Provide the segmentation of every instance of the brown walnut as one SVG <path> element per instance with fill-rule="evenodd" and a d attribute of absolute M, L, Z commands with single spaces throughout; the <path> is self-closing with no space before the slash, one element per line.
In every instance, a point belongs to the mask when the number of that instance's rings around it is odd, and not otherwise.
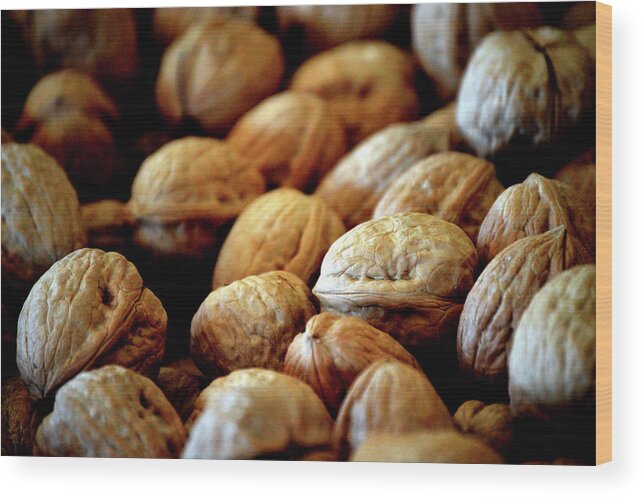
<path fill-rule="evenodd" d="M 23 380 L 17 376 L 13 378 L 2 378 L 2 404 L 1 408 L 2 418 L 2 443 L 1 448 L 2 456 L 11 455 L 31 455 L 34 438 L 41 419 L 35 407 L 35 402 Z"/>
<path fill-rule="evenodd" d="M 373 326 L 390 334 L 406 347 L 421 346 L 454 334 L 466 295 L 473 285 L 477 258 L 476 249 L 464 232 L 455 225 L 430 215 L 417 213 L 407 213 L 384 217 L 361 224 L 338 239 L 331 247 L 323 261 L 319 280 L 312 291 L 320 301 L 322 310 L 344 315 L 360 317 Z"/>
<path fill-rule="evenodd" d="M 486 405 L 478 400 L 471 400 L 462 404 L 457 410 L 454 415 L 454 419 L 460 430 L 466 434 L 474 435 L 480 438 L 491 447 L 502 454 L 511 444 L 513 439 L 513 417 L 510 407 L 505 404 L 492 404 Z"/>
<path fill-rule="evenodd" d="M 161 302 L 146 288 L 136 268 L 121 255 L 113 252 L 107 253 L 97 249 L 81 249 L 70 254 L 53 265 L 34 285 L 24 305 L 18 321 L 17 360 L 20 373 L 35 397 L 43 399 L 81 371 L 98 367 L 105 364 L 119 364 L 146 375 L 155 375 L 164 352 L 164 346 L 167 316 Z"/>
<path fill-rule="evenodd" d="M 290 188 L 281 188 L 265 194 L 254 200 L 240 215 L 226 239 L 219 254 L 213 276 L 213 288 L 217 288 L 248 276 L 275 270 L 285 270 L 297 276 L 312 287 L 317 277 L 322 260 L 332 243 L 346 231 L 339 216 L 318 197 L 309 196 Z"/>
<path fill-rule="evenodd" d="M 596 205 L 596 159 L 595 148 L 584 153 L 566 165 L 556 173 L 554 179 L 561 181 L 571 186 L 582 200 L 595 215 Z"/>
<path fill-rule="evenodd" d="M 151 380 L 121 366 L 109 365 L 96 370 L 81 373 L 66 384 L 57 392 L 53 412 L 45 418 L 37 432 L 34 453 L 41 456 L 102 457 L 178 458 L 186 439 L 186 432 L 177 413 L 160 390 Z"/>
<path fill-rule="evenodd" d="M 81 207 L 81 214 L 82 222 L 88 241 L 88 246 L 112 251 L 123 252 L 130 242 L 132 234 L 131 229 L 133 221 L 129 208 L 126 204 L 113 200 L 104 200 L 86 204 Z"/>
<path fill-rule="evenodd" d="M 180 369 L 169 367 L 161 367 L 155 382 L 174 408 L 183 422 L 187 420 L 192 413 L 194 407 L 194 403 L 201 390 L 200 383 L 198 378 Z"/>

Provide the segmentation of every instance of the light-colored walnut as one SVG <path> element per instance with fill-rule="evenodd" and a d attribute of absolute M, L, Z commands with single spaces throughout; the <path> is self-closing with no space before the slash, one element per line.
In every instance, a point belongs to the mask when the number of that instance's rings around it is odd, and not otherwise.
<path fill-rule="evenodd" d="M 591 212 L 571 186 L 561 182 L 545 178 L 533 172 L 524 182 L 507 188 L 496 200 L 487 214 L 480 227 L 477 243 L 477 248 L 481 267 L 485 266 L 502 250 L 523 237 L 547 232 L 559 226 L 564 226 L 569 234 L 581 242 L 593 257 L 595 253 L 595 222 Z"/>
<path fill-rule="evenodd" d="M 240 215 L 226 239 L 218 257 L 213 276 L 213 289 L 217 288 L 248 276 L 276 270 L 283 270 L 294 274 L 311 286 L 317 277 L 322 260 L 332 243 L 344 233 L 345 229 L 339 216 L 318 197 L 309 196 L 290 188 L 281 188 L 265 194 L 254 200 Z"/>
<path fill-rule="evenodd" d="M 479 227 L 492 204 L 504 189 L 495 176 L 495 168 L 490 162 L 460 152 L 445 152 L 432 155 L 418 163 L 399 176 L 380 199 L 373 213 L 373 218 L 404 212 L 420 212 L 434 215 L 461 227 L 474 243 L 477 239 Z"/>
<path fill-rule="evenodd" d="M 569 235 L 565 227 L 560 226 L 548 232 L 523 238 L 506 247 L 486 266 L 467 296 L 458 327 L 457 348 L 460 366 L 474 377 L 492 382 L 506 383 L 507 373 L 507 355 L 510 342 L 524 312 L 533 297 L 551 278 L 575 265 L 591 263 L 591 255 L 581 243 Z"/>
<path fill-rule="evenodd" d="M 221 237 L 220 228 L 234 220 L 246 205 L 265 190 L 265 183 L 260 173 L 245 159 L 241 157 L 224 142 L 212 138 L 196 137 L 186 137 L 168 143 L 144 161 L 134 179 L 129 208 L 136 222 L 135 241 L 144 248 L 160 255 L 184 255 L 200 257 L 211 253 Z"/>
<path fill-rule="evenodd" d="M 593 109 L 595 84 L 594 65 L 587 50 L 577 42 L 573 34 L 550 27 L 544 27 L 537 30 L 498 32 L 487 35 L 476 49 L 468 64 L 462 79 L 457 100 L 456 120 L 461 133 L 479 156 L 493 156 L 512 149 L 525 148 L 535 154 L 534 147 L 548 145 L 559 141 L 562 135 L 577 126 Z"/>
<path fill-rule="evenodd" d="M 53 412 L 45 418 L 37 432 L 34 454 L 42 456 L 106 457 L 177 458 L 186 440 L 186 432 L 177 413 L 157 386 L 150 380 L 120 366 L 110 365 L 96 370 L 82 373 L 67 383 L 57 392 Z"/>
<path fill-rule="evenodd" d="M 35 407 L 35 402 L 26 385 L 20 377 L 2 378 L 2 405 L 1 409 L 2 417 L 2 441 L 1 450 L 2 456 L 18 455 L 23 456 L 32 454 L 32 448 L 37 429 L 41 419 Z"/>
<path fill-rule="evenodd" d="M 581 265 L 566 271 L 549 281 L 534 297 L 525 312 L 514 334 L 508 360 L 509 390 L 512 411 L 516 414 L 527 412 L 547 416 L 557 416 L 571 412 L 593 412 L 592 407 L 595 400 L 596 356 L 596 268 L 592 265 Z"/>
<path fill-rule="evenodd" d="M 211 22 L 193 25 L 167 49 L 163 56 L 156 85 L 156 99 L 159 110 L 168 123 L 178 125 L 185 118 L 195 119 L 206 132 L 218 134 L 227 132 L 241 115 L 278 89 L 284 70 L 284 61 L 280 45 L 276 39 L 252 23 L 238 20 L 229 20 L 224 22 Z"/>
<path fill-rule="evenodd" d="M 331 444 L 332 422 L 322 402 L 308 385 L 287 375 L 267 370 L 247 369 L 234 372 L 227 376 L 216 380 L 201 394 L 202 408 L 191 427 L 189 439 L 182 454 L 183 458 L 230 459 L 255 459 L 260 458 L 291 459 L 296 455 L 323 450 Z"/>
<path fill-rule="evenodd" d="M 309 59 L 300 66 L 293 76 L 290 87 L 293 91 L 313 93 L 327 101 L 331 110 L 343 124 L 349 146 L 353 146 L 375 132 L 393 123 L 413 119 L 417 114 L 419 103 L 414 84 L 415 64 L 411 56 L 391 44 L 381 41 L 360 41 L 347 43 L 321 53 Z"/>
<path fill-rule="evenodd" d="M 293 274 L 283 271 L 275 271 L 256 276 L 250 276 L 214 290 L 204 301 L 192 320 L 190 346 L 192 356 L 198 367 L 206 373 L 225 374 L 237 369 L 253 367 L 281 370 L 287 349 L 294 336 L 305 328 L 306 321 L 316 313 L 312 295 L 306 284 Z"/>
<path fill-rule="evenodd" d="M 473 285 L 477 258 L 475 247 L 465 233 L 456 225 L 427 214 L 407 213 L 384 217 L 361 224 L 338 239 L 331 247 L 322 264 L 321 273 L 313 292 L 320 301 L 322 310 L 345 315 L 360 317 L 373 326 L 390 334 L 404 346 L 420 346 L 455 334 L 465 297 Z"/>
<path fill-rule="evenodd" d="M 201 390 L 199 380 L 194 376 L 180 369 L 169 367 L 161 367 L 155 382 L 175 409 L 181 420 L 185 422 L 193 412 L 194 403 Z"/>
<path fill-rule="evenodd" d="M 424 69 L 435 83 L 439 94 L 444 99 L 452 98 L 457 92 L 461 77 L 471 54 L 476 46 L 486 34 L 496 30 L 516 29 L 534 27 L 542 24 L 543 20 L 537 5 L 533 3 L 426 3 L 413 6 L 411 17 L 411 30 L 414 50 Z"/>
<path fill-rule="evenodd" d="M 351 458 L 352 461 L 369 462 L 410 462 L 472 464 L 504 464 L 503 458 L 487 445 L 474 437 L 460 434 L 454 430 L 445 432 L 418 432 L 400 435 L 383 434 L 371 437 L 364 442 Z"/>
<path fill-rule="evenodd" d="M 596 203 L 596 159 L 595 150 L 593 149 L 582 154 L 559 170 L 556 174 L 554 179 L 561 181 L 571 186 L 582 200 L 587 210 L 590 210 L 595 217 Z"/>
<path fill-rule="evenodd" d="M 239 120 L 226 139 L 231 147 L 241 155 L 252 161 L 259 169 L 269 185 L 289 186 L 304 190 L 316 185 L 321 177 L 336 164 L 346 151 L 344 132 L 342 125 L 330 111 L 325 101 L 314 95 L 288 91 L 270 97 L 248 112 Z"/>
<path fill-rule="evenodd" d="M 339 411 L 334 429 L 334 438 L 336 444 L 344 454 L 353 453 L 371 436 L 379 434 L 401 434 L 424 430 L 442 430 L 455 429 L 454 422 L 442 400 L 430 382 L 422 372 L 412 367 L 394 360 L 381 360 L 372 364 L 361 373 L 350 387 Z"/>
<path fill-rule="evenodd" d="M 492 404 L 486 405 L 482 402 L 475 400 L 471 400 L 462 404 L 457 410 L 454 415 L 454 419 L 458 426 L 464 433 L 474 435 L 480 437 L 486 443 L 500 453 L 502 453 L 511 445 L 513 438 L 513 417 L 510 407 L 505 404 Z"/>
<path fill-rule="evenodd" d="M 121 255 L 113 252 L 107 253 L 97 249 L 81 249 L 70 254 L 53 265 L 34 285 L 24 305 L 18 321 L 17 350 L 17 362 L 20 373 L 35 397 L 44 398 L 81 371 L 98 367 L 105 364 L 119 364 L 146 375 L 155 375 L 164 352 L 164 346 L 167 316 L 162 304 L 144 284 L 136 268 Z"/>
<path fill-rule="evenodd" d="M 431 127 L 440 131 L 448 137 L 448 141 L 451 150 L 464 149 L 465 145 L 464 139 L 458 129 L 456 121 L 456 113 L 457 103 L 455 100 L 434 111 L 422 120 L 422 122 Z"/>
<path fill-rule="evenodd" d="M 105 250 L 108 249 L 121 252 L 131 239 L 131 229 L 133 222 L 132 217 L 127 204 L 113 200 L 104 200 L 86 204 L 81 207 L 81 215 L 83 227 L 86 233 L 88 246 Z"/>
<path fill-rule="evenodd" d="M 336 414 L 348 389 L 359 374 L 372 363 L 382 359 L 394 359 L 420 370 L 414 357 L 389 335 L 371 326 L 361 319 L 350 317 L 343 317 L 329 313 L 323 313 L 312 317 L 307 323 L 305 331 L 294 338 L 288 349 L 285 359 L 284 372 L 298 378 L 310 385 L 324 402 L 332 416 Z"/>

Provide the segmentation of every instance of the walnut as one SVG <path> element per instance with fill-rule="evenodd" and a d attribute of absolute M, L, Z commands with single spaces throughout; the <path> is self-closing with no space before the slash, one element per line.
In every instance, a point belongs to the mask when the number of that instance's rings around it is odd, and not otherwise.
<path fill-rule="evenodd" d="M 298 459 L 304 454 L 326 449 L 331 443 L 332 421 L 323 404 L 308 385 L 287 375 L 268 370 L 249 369 L 233 372 L 228 376 L 215 380 L 202 394 L 207 392 L 207 401 L 191 428 L 188 441 L 182 454 L 183 458 L 233 459 Z"/>
<path fill-rule="evenodd" d="M 304 282 L 294 275 L 284 271 L 275 271 L 256 276 L 250 276 L 213 291 L 204 301 L 192 320 L 190 346 L 191 354 L 199 368 L 206 373 L 225 374 L 237 369 L 253 367 L 281 370 L 288 346 L 296 334 L 305 328 L 306 321 L 316 313 L 312 295 Z"/>
<path fill-rule="evenodd" d="M 564 272 L 551 280 L 536 294 L 523 314 L 514 335 L 508 359 L 509 389 L 512 411 L 516 414 L 532 412 L 546 416 L 568 415 L 572 412 L 582 412 L 586 407 L 588 413 L 594 413 L 596 361 L 596 268 L 592 265 L 582 265 Z"/>
<path fill-rule="evenodd" d="M 487 35 L 476 49 L 468 64 L 459 88 L 456 119 L 460 131 L 478 156 L 493 156 L 509 150 L 524 147 L 533 154 L 533 148 L 558 142 L 563 134 L 575 128 L 593 107 L 595 81 L 593 63 L 588 53 L 576 40 L 572 34 L 548 26 L 537 30 L 525 31 L 498 32 Z"/>
<path fill-rule="evenodd" d="M 323 179 L 315 193 L 330 205 L 342 218 L 347 228 L 351 228 L 370 219 L 373 211 L 380 199 L 397 178 L 420 160 L 432 154 L 449 150 L 450 146 L 450 136 L 442 129 L 418 122 L 391 125 L 371 136 L 348 153 Z"/>
<path fill-rule="evenodd" d="M 277 17 L 280 30 L 287 30 L 293 28 L 303 29 L 307 45 L 317 50 L 329 48 L 353 40 L 364 38 L 375 38 L 383 34 L 395 19 L 399 6 L 379 4 L 381 5 L 307 5 L 277 6 Z"/>
<path fill-rule="evenodd" d="M 357 144 L 368 136 L 390 124 L 411 119 L 417 114 L 419 103 L 414 84 L 415 66 L 413 59 L 406 53 L 391 44 L 381 41 L 359 41 L 346 43 L 340 46 L 321 53 L 309 59 L 300 66 L 293 76 L 290 87 L 293 91 L 313 93 L 327 101 L 331 110 L 343 124 L 349 146 Z"/>
<path fill-rule="evenodd" d="M 477 243 L 477 250 L 482 268 L 502 250 L 517 240 L 526 236 L 543 233 L 559 226 L 564 226 L 570 235 L 580 241 L 593 256 L 595 252 L 595 225 L 593 215 L 590 209 L 570 186 L 559 181 L 547 179 L 533 172 L 523 183 L 511 186 L 498 197 L 487 214 L 480 227 Z"/>
<path fill-rule="evenodd" d="M 422 346 L 455 333 L 465 297 L 473 285 L 477 258 L 475 247 L 463 231 L 455 225 L 430 215 L 417 213 L 407 213 L 384 217 L 361 224 L 341 237 L 331 246 L 322 264 L 320 277 L 313 290 L 321 305 L 322 310 L 360 317 L 373 326 L 390 334 L 406 347 Z"/>
<path fill-rule="evenodd" d="M 85 245 L 86 239 L 82 228 L 78 198 L 65 173 L 55 160 L 36 146 L 6 143 L 2 147 L 2 280 L 6 291 L 11 287 L 25 292 L 52 264 L 69 253 Z"/>
<path fill-rule="evenodd" d="M 590 263 L 592 259 L 589 253 L 581 243 L 570 236 L 563 225 L 547 232 L 523 238 L 506 247 L 489 263 L 476 281 L 466 299 L 458 327 L 457 347 L 460 366 L 474 377 L 506 386 L 507 372 L 507 354 L 511 338 L 532 298 L 547 281 L 574 265 Z"/>
<path fill-rule="evenodd" d="M 387 434 L 376 435 L 367 439 L 351 457 L 351 461 L 372 462 L 421 462 L 467 464 L 504 464 L 503 458 L 486 444 L 474 437 L 461 434 L 455 431 L 433 432 L 418 431 L 413 433 L 397 435 Z"/>
<path fill-rule="evenodd" d="M 146 288 L 136 268 L 121 255 L 116 253 L 106 253 L 97 249 L 81 249 L 70 254 L 53 265 L 34 285 L 24 305 L 18 321 L 17 362 L 21 375 L 36 398 L 44 398 L 81 371 L 98 367 L 105 364 L 119 364 L 146 375 L 155 375 L 163 355 L 167 316 L 160 301 Z"/>
<path fill-rule="evenodd" d="M 195 119 L 206 132 L 218 134 L 227 132 L 241 115 L 278 89 L 284 70 L 284 62 L 281 48 L 277 40 L 252 23 L 234 20 L 223 22 L 212 22 L 193 25 L 167 49 L 163 56 L 156 85 L 156 99 L 160 112 L 168 123 L 177 125 L 185 118 Z"/>
<path fill-rule="evenodd" d="M 435 430 L 454 429 L 454 423 L 446 407 L 430 382 L 422 372 L 412 367 L 394 360 L 381 360 L 372 364 L 361 373 L 350 387 L 338 414 L 334 430 L 335 443 L 343 453 L 354 453 L 362 443 L 371 436 L 379 434 L 401 434 L 424 430 Z"/>
<path fill-rule="evenodd" d="M 83 372 L 60 388 L 56 395 L 53 413 L 46 417 L 37 432 L 34 453 L 41 456 L 113 457 L 173 458 L 178 456 L 186 440 L 186 432 L 177 413 L 157 386 L 150 380 L 120 366 L 109 365 L 93 371 Z"/>
<path fill-rule="evenodd" d="M 416 164 L 398 177 L 381 198 L 374 210 L 373 218 L 404 212 L 422 212 L 433 215 L 460 226 L 474 243 L 477 239 L 479 227 L 492 204 L 504 189 L 495 176 L 495 168 L 491 163 L 467 154 L 456 152 L 445 152 L 432 155 Z"/>
<path fill-rule="evenodd" d="M 104 200 L 96 202 L 85 204 L 81 207 L 81 215 L 83 227 L 87 236 L 88 246 L 107 250 L 111 250 L 121 252 L 128 246 L 132 235 L 131 230 L 133 222 L 128 205 L 114 200 Z"/>
<path fill-rule="evenodd" d="M 238 19 L 250 21 L 257 21 L 261 7 L 257 6 L 238 6 L 236 7 L 205 7 L 171 8 L 158 8 L 154 9 L 153 18 L 153 27 L 154 37 L 164 45 L 168 45 L 178 38 L 195 23 L 209 22 L 214 21 L 221 21 L 229 19 Z"/>
<path fill-rule="evenodd" d="M 180 369 L 169 367 L 161 367 L 157 378 L 155 382 L 175 409 L 181 420 L 185 422 L 192 413 L 195 401 L 201 390 L 198 378 Z"/>
<path fill-rule="evenodd" d="M 479 437 L 486 443 L 500 453 L 505 452 L 511 444 L 513 439 L 513 416 L 509 406 L 505 404 L 492 404 L 488 405 L 476 400 L 471 400 L 462 404 L 457 410 L 454 415 L 454 419 L 458 426 L 464 433 L 474 435 Z"/>
<path fill-rule="evenodd" d="M 13 378 L 3 378 L 2 383 L 2 456 L 9 455 L 31 455 L 33 442 L 41 419 L 35 407 L 35 403 L 25 383 L 18 377 Z"/>
<path fill-rule="evenodd" d="M 299 277 L 306 283 L 312 286 L 317 278 L 322 260 L 332 243 L 345 232 L 341 219 L 320 198 L 306 195 L 296 190 L 288 188 L 281 188 L 265 194 L 254 200 L 240 215 L 222 246 L 214 271 L 213 280 L 213 288 L 228 284 L 248 276 L 275 270 L 285 270 Z"/>
<path fill-rule="evenodd" d="M 361 319 L 350 317 L 343 317 L 329 313 L 323 313 L 312 317 L 307 323 L 305 332 L 295 336 L 288 349 L 285 359 L 284 372 L 300 379 L 310 385 L 324 402 L 332 416 L 336 414 L 347 391 L 359 373 L 375 361 L 382 359 L 394 359 L 420 370 L 414 357 L 389 335 L 371 326 Z"/>
<path fill-rule="evenodd" d="M 306 190 L 318 183 L 319 179 L 331 169 L 346 151 L 344 132 L 342 125 L 331 113 L 325 101 L 315 95 L 303 94 L 288 91 L 270 97 L 248 112 L 239 120 L 226 139 L 231 147 L 241 155 L 252 161 L 261 171 L 269 185 L 282 185 Z"/>
<path fill-rule="evenodd" d="M 155 253 L 168 256 L 183 255 L 194 257 L 201 257 L 211 254 L 219 241 L 226 224 L 233 220 L 251 200 L 265 191 L 265 184 L 259 172 L 247 161 L 231 150 L 226 143 L 212 138 L 186 137 L 168 143 L 144 161 L 134 179 L 129 207 L 136 223 L 134 238 L 138 245 Z"/>
<path fill-rule="evenodd" d="M 596 159 L 595 148 L 584 153 L 566 165 L 555 174 L 555 179 L 571 186 L 581 198 L 584 204 L 595 216 L 596 206 Z"/>
<path fill-rule="evenodd" d="M 455 3 L 451 4 L 439 3 L 414 5 L 411 15 L 411 30 L 414 50 L 425 71 L 435 83 L 439 95 L 444 99 L 449 99 L 455 95 L 468 60 L 475 47 L 487 33 L 497 30 L 516 29 L 540 26 L 543 21 L 537 5 L 528 3 Z"/>
<path fill-rule="evenodd" d="M 576 39 L 588 52 L 595 65 L 596 61 L 596 24 L 591 24 L 586 26 L 581 27 L 574 30 L 573 33 Z"/>
<path fill-rule="evenodd" d="M 457 102 L 453 101 L 448 104 L 434 111 L 421 121 L 425 124 L 447 136 L 447 143 L 449 143 L 450 150 L 459 150 L 465 148 L 465 141 L 457 127 L 456 120 L 456 114 Z"/>

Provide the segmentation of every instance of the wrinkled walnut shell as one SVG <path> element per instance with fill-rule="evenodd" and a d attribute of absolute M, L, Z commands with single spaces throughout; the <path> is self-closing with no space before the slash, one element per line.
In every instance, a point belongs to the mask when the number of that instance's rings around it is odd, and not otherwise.
<path fill-rule="evenodd" d="M 570 185 L 576 192 L 583 202 L 587 204 L 595 216 L 596 204 L 596 157 L 595 150 L 590 150 L 569 163 L 557 172 L 554 179 Z"/>
<path fill-rule="evenodd" d="M 24 305 L 18 321 L 17 350 L 17 363 L 22 377 L 35 397 L 44 398 L 81 371 L 98 367 L 105 364 L 118 364 L 146 375 L 155 375 L 163 355 L 167 316 L 161 303 L 144 284 L 136 268 L 121 255 L 113 252 L 107 253 L 97 249 L 81 249 L 70 254 L 53 265 L 34 285 Z"/>
<path fill-rule="evenodd" d="M 323 200 L 314 196 L 308 196 L 296 190 L 288 188 L 280 188 L 258 197 L 240 215 L 226 239 L 219 254 L 213 276 L 213 288 L 217 288 L 248 276 L 276 270 L 288 271 L 312 286 L 319 272 L 322 260 L 332 243 L 346 231 L 338 215 L 327 206 Z"/>
<path fill-rule="evenodd" d="M 170 367 L 161 367 L 155 382 L 160 389 L 174 408 L 181 419 L 184 423 L 189 418 L 193 411 L 195 401 L 201 390 L 199 380 L 194 376 L 182 370 Z"/>
<path fill-rule="evenodd" d="M 473 285 L 477 258 L 475 248 L 464 232 L 453 224 L 426 214 L 406 213 L 381 218 L 363 223 L 341 237 L 331 246 L 322 264 L 320 276 L 313 290 L 320 302 L 322 310 L 360 317 L 373 326 L 390 334 L 406 347 L 420 346 L 455 333 L 465 297 Z"/>
<path fill-rule="evenodd" d="M 36 410 L 34 400 L 30 393 L 28 388 L 21 378 L 2 378 L 2 443 L 1 448 L 2 456 L 13 455 L 19 455 L 24 456 L 32 454 L 32 448 L 37 428 L 41 421 L 40 416 Z"/>
<path fill-rule="evenodd" d="M 42 456 L 167 458 L 177 458 L 186 440 L 186 432 L 177 413 L 157 386 L 150 380 L 120 366 L 110 365 L 93 371 L 81 373 L 66 384 L 57 392 L 53 412 L 45 418 L 37 432 L 34 454 Z"/>
<path fill-rule="evenodd" d="M 381 359 L 394 359 L 420 370 L 414 357 L 389 335 L 371 326 L 363 320 L 350 317 L 342 317 L 329 313 L 323 313 L 312 317 L 307 323 L 305 331 L 294 338 L 288 349 L 285 359 L 284 372 L 305 382 L 311 386 L 322 400 L 332 415 L 336 414 L 348 389 L 359 374 L 372 363 Z"/>
<path fill-rule="evenodd" d="M 505 404 L 492 404 L 488 405 L 476 400 L 471 400 L 462 404 L 457 410 L 454 415 L 454 420 L 462 432 L 480 437 L 486 443 L 500 453 L 502 453 L 511 445 L 513 438 L 513 417 L 510 407 Z"/>
<path fill-rule="evenodd" d="M 312 295 L 306 284 L 293 274 L 283 271 L 275 271 L 256 276 L 250 276 L 214 290 L 203 302 L 192 320 L 190 345 L 191 353 L 198 367 L 206 373 L 225 374 L 237 369 L 253 367 L 281 370 L 287 349 L 294 336 L 305 328 L 306 321 L 316 313 Z"/>
<path fill-rule="evenodd" d="M 404 212 L 422 212 L 436 216 L 461 227 L 474 243 L 477 239 L 479 227 L 492 204 L 504 189 L 495 176 L 495 168 L 491 163 L 467 154 L 456 152 L 445 152 L 432 155 L 418 163 L 397 178 L 381 198 L 373 212 L 373 218 Z"/>

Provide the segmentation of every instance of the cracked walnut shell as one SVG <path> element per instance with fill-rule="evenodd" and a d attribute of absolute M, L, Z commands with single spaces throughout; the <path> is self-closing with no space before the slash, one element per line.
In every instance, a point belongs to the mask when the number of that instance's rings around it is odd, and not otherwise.
<path fill-rule="evenodd" d="M 465 297 L 473 285 L 477 258 L 475 247 L 465 233 L 456 225 L 427 214 L 407 213 L 384 217 L 361 224 L 338 239 L 331 247 L 323 261 L 319 280 L 312 291 L 320 301 L 322 310 L 362 318 L 373 326 L 390 334 L 406 347 L 421 346 L 455 333 Z"/>
<path fill-rule="evenodd" d="M 34 285 L 24 305 L 18 321 L 17 350 L 17 363 L 22 377 L 35 397 L 43 399 L 81 371 L 98 367 L 105 364 L 119 364 L 146 375 L 155 375 L 164 352 L 167 316 L 161 303 L 149 289 L 145 288 L 136 267 L 121 255 L 113 252 L 107 253 L 97 249 L 81 249 L 70 254 L 53 265 Z"/>
<path fill-rule="evenodd" d="M 109 365 L 98 369 L 80 374 L 60 388 L 56 395 L 53 412 L 45 418 L 37 432 L 34 453 L 40 456 L 177 458 L 186 440 L 186 432 L 177 413 L 160 390 L 151 380 L 121 366 Z"/>

